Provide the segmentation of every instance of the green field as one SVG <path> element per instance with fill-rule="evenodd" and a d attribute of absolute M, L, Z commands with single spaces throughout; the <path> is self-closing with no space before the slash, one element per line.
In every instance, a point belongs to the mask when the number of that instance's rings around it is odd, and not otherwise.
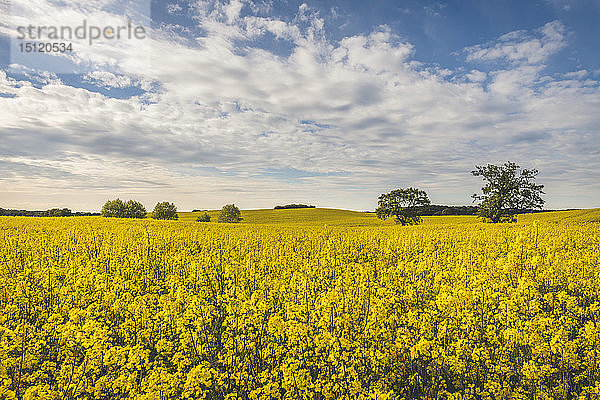
<path fill-rule="evenodd" d="M 393 218 L 384 221 L 377 218 L 374 212 L 364 212 L 325 208 L 311 208 L 309 209 L 288 209 L 278 210 L 270 209 L 242 210 L 243 224 L 325 225 L 338 226 L 379 226 L 394 225 Z M 550 222 L 563 220 L 573 222 L 600 222 L 600 209 L 587 209 L 583 210 L 561 211 L 520 215 L 517 223 L 530 223 L 534 220 L 546 221 Z M 422 218 L 424 225 L 451 223 L 477 223 L 481 221 L 475 216 L 426 216 Z M 195 221 L 198 216 L 205 212 L 179 212 L 179 221 Z M 211 223 L 217 223 L 219 210 L 209 210 L 208 213 L 211 217 Z"/>
<path fill-rule="evenodd" d="M 392 220 L 385 221 L 379 220 L 373 212 L 362 212 L 345 210 L 322 208 L 312 208 L 308 209 L 290 209 L 276 210 L 272 209 L 242 210 L 243 224 L 269 224 L 302 225 L 325 224 L 330 225 L 361 226 L 386 225 L 393 224 Z M 195 221 L 198 216 L 204 214 L 204 212 L 179 212 L 179 219 L 183 221 Z M 211 217 L 211 223 L 216 223 L 218 219 L 219 210 L 212 210 L 207 212 Z"/>

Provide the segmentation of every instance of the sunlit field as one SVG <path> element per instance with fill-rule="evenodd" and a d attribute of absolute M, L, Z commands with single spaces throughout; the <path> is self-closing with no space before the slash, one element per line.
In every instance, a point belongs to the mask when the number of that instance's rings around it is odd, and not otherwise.
<path fill-rule="evenodd" d="M 345 210 L 318 208 L 311 208 L 309 209 L 286 209 L 278 210 L 270 209 L 244 210 L 242 213 L 242 224 L 274 224 L 297 225 L 304 225 L 323 224 L 343 226 L 373 226 L 394 225 L 393 220 L 383 221 L 377 218 L 374 212 L 361 212 Z M 183 221 L 195 221 L 198 216 L 204 214 L 204 212 L 195 212 L 191 213 L 183 212 L 179 212 L 179 219 Z M 211 222 L 217 223 L 219 210 L 207 211 L 211 218 Z"/>
<path fill-rule="evenodd" d="M 346 210 L 319 208 L 310 209 L 293 209 L 275 210 L 271 209 L 243 210 L 242 215 L 242 224 L 268 224 L 305 225 L 356 226 L 394 226 L 393 218 L 383 221 L 377 218 L 374 212 L 362 212 Z M 518 223 L 530 223 L 534 220 L 552 222 L 567 221 L 576 222 L 600 222 L 600 209 L 595 209 L 579 210 L 525 214 L 518 217 Z M 423 225 L 437 224 L 482 223 L 476 216 L 424 216 Z M 198 216 L 205 213 L 201 212 L 178 212 L 180 221 L 195 221 Z M 211 217 L 211 223 L 217 223 L 219 210 L 208 210 L 207 212 Z"/>
<path fill-rule="evenodd" d="M 321 208 L 314 208 L 310 209 L 289 209 L 277 210 L 271 209 L 243 210 L 242 215 L 243 219 L 241 224 L 263 224 L 293 226 L 325 225 L 332 226 L 368 226 L 372 227 L 381 226 L 394 226 L 395 222 L 391 219 L 384 220 L 378 219 L 374 212 L 364 212 L 345 210 Z M 450 221 L 453 223 L 473 223 L 478 222 L 476 217 L 472 216 L 455 216 L 453 217 L 425 217 L 423 219 L 425 224 L 444 224 Z M 204 214 L 204 212 L 178 212 L 179 220 L 184 221 L 195 221 L 198 216 Z M 210 210 L 206 212 L 211 216 L 211 223 L 217 223 L 218 220 L 219 210 Z"/>
<path fill-rule="evenodd" d="M 338 399 L 591 399 L 600 397 L 600 209 L 523 215 L 513 224 L 484 224 L 475 217 L 425 217 L 422 225 L 405 227 L 377 219 L 373 213 L 320 209 L 242 211 L 242 224 L 194 223 L 198 213 L 180 213 L 179 221 L 130 220 L 95 217 L 48 218 L 0 217 L 0 398 L 177 399 Z M 208 212 L 216 222 L 218 212 Z"/>

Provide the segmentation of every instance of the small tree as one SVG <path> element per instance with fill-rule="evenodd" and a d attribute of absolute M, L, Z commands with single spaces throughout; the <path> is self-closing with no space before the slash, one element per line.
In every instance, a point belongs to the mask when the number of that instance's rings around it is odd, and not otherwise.
<path fill-rule="evenodd" d="M 205 213 L 197 217 L 196 221 L 199 222 L 210 222 L 211 218 L 209 214 L 207 212 L 203 212 Z"/>
<path fill-rule="evenodd" d="M 242 219 L 240 210 L 233 204 L 228 204 L 223 207 L 219 215 L 218 220 L 219 223 L 239 223 Z"/>
<path fill-rule="evenodd" d="M 123 202 L 118 198 L 115 200 L 110 200 L 105 203 L 102 208 L 101 215 L 105 217 L 110 217 L 123 218 L 125 214 L 125 206 Z"/>
<path fill-rule="evenodd" d="M 516 214 L 523 211 L 542 208 L 544 201 L 541 197 L 544 185 L 538 185 L 533 182 L 538 173 L 537 169 L 523 169 L 516 164 L 509 161 L 500 166 L 489 164 L 485 166 L 475 166 L 476 170 L 470 172 L 475 176 L 481 176 L 486 183 L 482 190 L 482 195 L 472 194 L 474 201 L 480 200 L 478 207 L 478 215 L 485 220 L 493 223 L 504 222 L 516 222 Z"/>
<path fill-rule="evenodd" d="M 172 203 L 166 202 L 160 202 L 156 204 L 156 205 L 152 213 L 152 218 L 162 220 L 177 220 L 178 218 L 177 210 L 176 206 Z"/>
<path fill-rule="evenodd" d="M 139 202 L 133 200 L 129 200 L 124 203 L 124 210 L 125 218 L 137 218 L 141 219 L 146 217 L 147 212 L 144 206 Z"/>
<path fill-rule="evenodd" d="M 380 195 L 376 212 L 378 218 L 383 219 L 393 216 L 396 218 L 396 222 L 405 225 L 420 224 L 422 220 L 419 207 L 429 205 L 430 201 L 425 191 L 411 187 L 406 189 L 398 189 L 394 190 L 389 193 Z"/>

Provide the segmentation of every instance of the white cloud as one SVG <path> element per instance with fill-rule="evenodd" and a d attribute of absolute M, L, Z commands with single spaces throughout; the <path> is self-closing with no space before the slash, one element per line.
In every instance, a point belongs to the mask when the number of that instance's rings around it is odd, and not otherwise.
<path fill-rule="evenodd" d="M 586 77 L 589 73 L 587 70 L 583 69 L 584 70 L 580 70 L 566 73 L 564 75 L 565 78 L 572 79 L 580 80 Z"/>
<path fill-rule="evenodd" d="M 468 79 L 473 82 L 482 82 L 486 80 L 488 75 L 484 72 L 476 70 L 473 70 L 466 74 L 467 79 Z"/>
<path fill-rule="evenodd" d="M 94 71 L 85 75 L 84 78 L 86 80 L 94 83 L 100 86 L 110 88 L 125 88 L 133 86 L 134 84 L 132 80 L 129 76 L 119 76 L 112 73 L 108 71 Z"/>
<path fill-rule="evenodd" d="M 545 62 L 549 57 L 555 54 L 566 46 L 566 28 L 560 21 L 553 21 L 546 24 L 533 35 L 526 31 L 519 31 L 511 32 L 502 36 L 495 42 L 488 43 L 484 45 L 476 45 L 465 49 L 468 61 L 485 61 L 504 60 L 518 63 L 537 64 Z"/>
<path fill-rule="evenodd" d="M 508 70 L 501 70 L 493 72 L 493 80 L 489 87 L 491 91 L 495 92 L 507 97 L 525 99 L 532 91 L 531 87 L 536 81 L 542 69 L 537 66 L 521 66 L 517 68 Z"/>
<path fill-rule="evenodd" d="M 228 5 L 224 6 L 224 11 L 227 17 L 228 23 L 230 24 L 234 22 L 235 20 L 239 18 L 243 5 L 240 1 L 236 0 L 231 0 Z"/>
<path fill-rule="evenodd" d="M 343 63 L 354 68 L 363 69 L 374 73 L 389 72 L 395 73 L 406 69 L 406 61 L 413 51 L 413 46 L 405 43 L 396 43 L 399 39 L 393 35 L 386 26 L 382 29 L 374 32 L 367 36 L 355 36 L 341 40 L 340 44 L 332 54 L 334 61 Z"/>
<path fill-rule="evenodd" d="M 15 204 L 37 190 L 77 200 L 81 206 L 115 195 L 138 197 L 150 203 L 169 197 L 183 209 L 216 207 L 233 200 L 245 207 L 269 206 L 302 193 L 305 202 L 359 209 L 373 208 L 378 193 L 396 186 L 422 185 L 436 202 L 466 203 L 479 183 L 468 174 L 474 163 L 516 161 L 540 167 L 549 195 L 566 192 L 564 181 L 579 182 L 587 181 L 587 165 L 597 163 L 600 90 L 596 81 L 578 81 L 582 74 L 562 77 L 546 76 L 540 63 L 565 45 L 563 27 L 552 22 L 534 33 L 519 32 L 503 36 L 498 43 L 467 49 L 469 59 L 510 59 L 517 64 L 487 74 L 477 70 L 462 73 L 441 68 L 426 68 L 413 60 L 414 46 L 399 39 L 386 27 L 335 42 L 326 41 L 322 18 L 305 4 L 301 6 L 295 19 L 286 21 L 226 10 L 233 4 L 195 3 L 196 20 L 208 33 L 192 45 L 156 30 L 151 37 L 152 63 L 151 70 L 127 61 L 115 70 L 103 68 L 112 53 L 130 50 L 99 48 L 88 56 L 96 67 L 87 77 L 99 85 L 122 88 L 140 81 L 158 83 L 160 91 L 121 100 L 53 81 L 36 88 L 26 81 L 15 81 L 0 73 L 0 91 L 15 97 L 0 97 L 0 161 L 11 174 L 0 179 L 0 188 Z M 276 55 L 245 42 L 240 49 L 235 41 L 261 37 L 268 32 L 292 44 L 290 56 Z M 598 193 L 596 186 L 589 186 L 584 193 Z M 294 171 L 303 171 L 304 177 L 294 178 Z M 575 205 L 550 203 L 551 208 Z M 559 171 L 563 171 L 560 180 L 551 179 Z M 49 199 L 41 198 L 38 208 Z"/>

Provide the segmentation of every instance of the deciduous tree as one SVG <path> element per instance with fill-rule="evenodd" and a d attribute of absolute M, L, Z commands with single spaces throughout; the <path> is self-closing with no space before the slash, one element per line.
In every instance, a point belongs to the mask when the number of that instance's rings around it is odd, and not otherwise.
<path fill-rule="evenodd" d="M 101 215 L 105 217 L 126 218 L 146 218 L 146 214 L 147 212 L 144 206 L 139 202 L 133 200 L 129 200 L 124 202 L 118 198 L 117 199 L 108 201 L 104 204 L 102 208 Z"/>
<path fill-rule="evenodd" d="M 395 217 L 396 222 L 405 225 L 410 225 L 422 223 L 419 207 L 429 205 L 430 201 L 425 191 L 411 187 L 404 189 L 397 189 L 385 194 L 379 196 L 378 208 L 376 210 L 377 217 L 383 219 L 390 217 Z"/>
<path fill-rule="evenodd" d="M 520 212 L 542 208 L 544 201 L 541 197 L 544 185 L 535 184 L 534 181 L 539 172 L 537 169 L 523 169 L 515 163 L 509 161 L 502 165 L 477 166 L 471 173 L 475 176 L 481 176 L 485 183 L 481 194 L 472 194 L 474 201 L 481 201 L 478 205 L 478 215 L 486 221 L 495 223 L 502 222 L 512 222 L 516 221 L 515 215 Z"/>
<path fill-rule="evenodd" d="M 209 214 L 206 212 L 204 212 L 204 214 L 198 216 L 196 220 L 198 222 L 210 222 L 211 218 Z"/>
<path fill-rule="evenodd" d="M 152 213 L 152 218 L 162 220 L 177 220 L 178 218 L 177 210 L 176 206 L 172 203 L 168 202 L 160 202 L 156 204 L 156 205 Z"/>
<path fill-rule="evenodd" d="M 224 206 L 223 207 L 218 218 L 218 223 L 237 223 L 242 220 L 241 213 L 238 207 L 233 204 L 229 204 Z"/>
<path fill-rule="evenodd" d="M 123 218 L 125 214 L 125 207 L 123 201 L 118 198 L 117 199 L 108 201 L 104 204 L 102 208 L 101 215 L 105 217 L 110 217 Z"/>
<path fill-rule="evenodd" d="M 146 218 L 147 211 L 143 205 L 139 202 L 133 200 L 129 200 L 124 203 L 125 213 L 125 218 L 137 218 L 139 219 Z"/>

